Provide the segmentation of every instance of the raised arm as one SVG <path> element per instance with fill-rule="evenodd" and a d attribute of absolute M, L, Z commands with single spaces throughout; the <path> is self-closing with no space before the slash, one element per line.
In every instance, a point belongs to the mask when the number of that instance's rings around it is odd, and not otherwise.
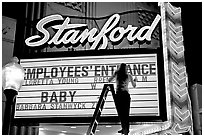
<path fill-rule="evenodd" d="M 116 75 L 116 71 L 108 80 L 108 82 L 111 82 L 115 77 Z"/>
<path fill-rule="evenodd" d="M 130 74 L 128 75 L 133 87 L 136 88 L 136 82 L 134 82 L 133 78 Z"/>

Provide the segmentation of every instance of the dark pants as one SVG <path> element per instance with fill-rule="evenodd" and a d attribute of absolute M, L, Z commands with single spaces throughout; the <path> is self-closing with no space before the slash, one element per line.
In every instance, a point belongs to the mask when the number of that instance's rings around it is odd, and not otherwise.
<path fill-rule="evenodd" d="M 127 135 L 129 132 L 129 119 L 130 103 L 130 99 L 131 101 L 130 94 L 126 91 L 120 91 L 116 93 L 115 98 L 115 103 L 119 118 L 121 122 L 123 133 L 123 134 Z"/>

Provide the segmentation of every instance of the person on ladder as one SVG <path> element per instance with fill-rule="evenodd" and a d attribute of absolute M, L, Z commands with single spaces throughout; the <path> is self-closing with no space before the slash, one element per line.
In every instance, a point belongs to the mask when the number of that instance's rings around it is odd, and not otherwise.
<path fill-rule="evenodd" d="M 129 131 L 129 121 L 130 103 L 131 100 L 128 88 L 129 81 L 131 82 L 133 87 L 135 88 L 136 87 L 136 83 L 134 82 L 133 78 L 127 71 L 127 67 L 125 63 L 121 63 L 119 67 L 109 79 L 108 81 L 111 82 L 115 77 L 116 79 L 116 88 L 115 103 L 119 118 L 121 122 L 122 129 L 117 132 L 126 135 L 128 135 Z"/>

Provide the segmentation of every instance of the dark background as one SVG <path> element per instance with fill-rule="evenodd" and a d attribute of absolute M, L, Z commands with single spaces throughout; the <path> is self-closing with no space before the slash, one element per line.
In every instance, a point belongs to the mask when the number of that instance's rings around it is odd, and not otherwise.
<path fill-rule="evenodd" d="M 181 7 L 183 29 L 185 53 L 185 59 L 188 76 L 189 86 L 190 86 L 196 83 L 201 84 L 202 84 L 202 2 L 172 2 L 171 4 L 177 7 Z M 6 2 L 2 3 L 2 12 L 3 16 L 7 16 L 12 18 L 19 19 L 23 17 L 21 16 L 24 12 L 23 7 L 25 3 L 19 2 L 15 3 L 11 2 L 5 3 Z"/>
<path fill-rule="evenodd" d="M 181 2 L 179 3 L 170 3 L 173 5 L 177 7 L 181 7 L 182 21 L 183 28 L 184 44 L 185 52 L 184 50 L 185 56 L 186 65 L 188 76 L 189 86 L 190 86 L 196 83 L 201 84 L 202 84 L 202 2 Z"/>

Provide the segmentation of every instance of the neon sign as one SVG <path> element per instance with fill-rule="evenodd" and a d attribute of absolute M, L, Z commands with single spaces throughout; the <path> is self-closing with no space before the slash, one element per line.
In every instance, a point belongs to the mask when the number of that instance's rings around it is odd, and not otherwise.
<path fill-rule="evenodd" d="M 128 42 L 141 41 L 141 42 L 146 41 L 151 41 L 151 36 L 158 23 L 160 20 L 161 16 L 157 15 L 151 25 L 152 26 L 143 26 L 142 28 L 131 26 L 133 25 L 128 25 L 127 28 L 121 27 L 117 27 L 118 23 L 119 23 L 120 17 L 118 14 L 114 14 L 108 19 L 100 31 L 99 31 L 95 28 L 90 29 L 92 30 L 87 29 L 87 25 L 85 24 L 68 24 L 70 23 L 70 19 L 68 16 L 64 21 L 64 18 L 60 15 L 51 15 L 44 18 L 39 21 L 36 26 L 37 30 L 43 34 L 44 35 L 35 35 L 28 38 L 25 41 L 26 44 L 31 47 L 35 47 L 40 46 L 46 43 L 50 45 L 50 44 L 54 43 L 52 44 L 58 45 L 62 43 L 65 44 L 69 44 L 71 45 L 79 43 L 83 43 L 87 41 L 92 44 L 90 48 L 90 49 L 94 50 L 95 49 L 106 49 L 108 45 L 108 40 L 109 40 L 114 43 L 114 42 L 118 42 L 123 39 L 123 38 L 126 34 Z M 57 30 L 52 39 L 48 31 L 45 26 L 49 23 L 51 23 L 55 21 L 63 21 L 63 23 L 58 25 L 50 26 L 54 29 Z"/>

